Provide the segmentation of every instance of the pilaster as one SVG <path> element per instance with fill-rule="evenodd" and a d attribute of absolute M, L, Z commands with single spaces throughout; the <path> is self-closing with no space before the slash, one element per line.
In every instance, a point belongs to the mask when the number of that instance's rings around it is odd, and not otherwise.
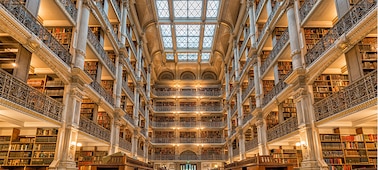
<path fill-rule="evenodd" d="M 263 112 L 259 111 L 257 115 L 257 119 L 256 123 L 258 136 L 258 144 L 259 154 L 262 155 L 269 155 L 267 143 L 267 136 L 266 131 L 267 133 L 267 128 L 266 123 L 263 116 Z"/>
<path fill-rule="evenodd" d="M 294 7 L 294 2 L 291 1 L 293 0 L 290 0 L 289 4 L 287 8 L 287 12 L 286 12 L 288 23 L 288 29 L 290 45 L 291 53 L 290 53 L 292 60 L 292 66 L 293 70 L 297 69 L 298 68 L 302 68 L 301 49 L 300 50 L 299 37 L 301 36 L 299 36 L 297 27 L 298 23 L 297 24 Z"/>
<path fill-rule="evenodd" d="M 87 3 L 82 3 L 82 4 L 78 6 L 82 8 L 79 8 L 79 14 L 77 18 L 77 24 L 78 22 L 77 31 L 78 31 L 77 35 L 75 53 L 74 67 L 81 68 L 79 69 L 84 69 L 84 64 L 85 54 L 87 42 L 82 40 L 86 40 L 88 35 L 88 25 L 89 21 L 90 9 Z M 80 0 L 79 3 L 81 2 Z"/>

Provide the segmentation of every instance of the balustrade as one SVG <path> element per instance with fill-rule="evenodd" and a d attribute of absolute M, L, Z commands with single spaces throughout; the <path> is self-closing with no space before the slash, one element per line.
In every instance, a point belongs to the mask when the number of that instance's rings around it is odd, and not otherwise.
<path fill-rule="evenodd" d="M 168 154 L 170 155 L 162 154 L 156 154 L 150 157 L 151 160 L 187 160 L 185 159 L 194 160 L 222 160 L 226 159 L 226 155 L 222 154 L 213 154 L 193 155 L 185 155 L 187 154 L 181 155 L 174 155 Z"/>
<path fill-rule="evenodd" d="M 0 97 L 32 110 L 40 114 L 56 120 L 61 121 L 62 114 L 63 110 L 63 104 L 44 94 L 38 90 L 33 88 L 29 86 L 24 82 L 16 78 L 12 75 L 1 69 L 0 70 Z"/>
<path fill-rule="evenodd" d="M 132 147 L 132 146 L 131 142 L 128 141 L 123 138 L 119 138 L 119 147 L 120 147 L 126 150 L 131 151 Z"/>
<path fill-rule="evenodd" d="M 276 2 L 276 4 L 273 9 L 264 25 L 262 31 L 257 40 L 257 42 L 260 42 L 263 36 L 264 35 L 268 33 L 268 31 L 266 31 L 275 15 L 276 15 L 276 13 L 280 5 L 279 6 L 279 2 Z"/>
<path fill-rule="evenodd" d="M 91 87 L 102 97 L 112 106 L 114 106 L 114 100 L 112 94 L 110 94 L 107 92 L 106 91 L 97 81 L 92 81 L 90 84 Z"/>
<path fill-rule="evenodd" d="M 207 106 L 203 106 L 199 105 L 201 106 L 181 106 L 178 108 L 175 107 L 177 106 L 156 106 L 154 107 L 155 111 L 222 111 L 223 109 L 222 105 Z"/>
<path fill-rule="evenodd" d="M 247 114 L 243 119 L 243 125 L 247 123 L 247 122 L 253 118 L 253 115 L 251 113 L 247 113 Z"/>
<path fill-rule="evenodd" d="M 198 122 L 178 122 L 178 126 L 181 127 L 196 127 L 200 125 L 196 123 Z"/>
<path fill-rule="evenodd" d="M 251 139 L 253 140 L 247 141 L 245 143 L 245 150 L 248 151 L 250 150 L 258 147 L 258 138 L 257 137 L 255 138 Z"/>
<path fill-rule="evenodd" d="M 359 105 L 363 103 L 377 98 L 377 71 L 373 71 L 356 81 L 352 83 L 343 89 L 318 102 L 314 104 L 314 108 L 315 116 L 317 121 L 327 118 L 345 110 L 352 108 Z"/>
<path fill-rule="evenodd" d="M 140 133 L 145 137 L 148 138 L 148 129 L 144 128 L 142 128 Z"/>
<path fill-rule="evenodd" d="M 130 88 L 129 88 L 128 84 L 124 81 L 122 83 L 122 87 L 124 88 L 126 92 L 129 96 L 131 99 L 132 100 L 134 100 L 134 94 Z"/>
<path fill-rule="evenodd" d="M 110 130 L 107 129 L 99 125 L 87 118 L 83 116 L 80 116 L 79 127 L 80 130 L 108 142 L 110 142 Z"/>
<path fill-rule="evenodd" d="M 179 138 L 179 142 L 182 143 L 197 143 L 197 141 L 198 143 L 197 138 Z"/>
<path fill-rule="evenodd" d="M 287 87 L 287 84 L 282 80 L 276 84 L 271 91 L 270 91 L 265 95 L 264 96 L 262 105 L 265 106 L 276 96 L 281 92 Z"/>
<path fill-rule="evenodd" d="M 165 127 L 166 128 L 175 127 L 177 123 L 175 122 L 158 122 L 155 121 L 151 122 L 151 125 L 154 127 Z"/>
<path fill-rule="evenodd" d="M 57 2 L 60 2 L 64 7 L 67 12 L 72 18 L 75 22 L 76 21 L 77 15 L 77 10 L 75 4 L 70 0 L 60 0 Z"/>
<path fill-rule="evenodd" d="M 118 37 L 114 31 L 114 29 L 109 20 L 109 19 L 102 6 L 101 3 L 98 2 L 97 1 L 96 6 L 98 9 L 101 15 L 104 20 L 107 27 L 110 33 L 115 40 L 118 46 L 119 46 L 119 44 Z"/>
<path fill-rule="evenodd" d="M 199 143 L 224 143 L 225 141 L 225 139 L 223 138 L 198 138 Z"/>
<path fill-rule="evenodd" d="M 0 2 L 8 11 L 11 14 L 23 25 L 39 38 L 49 49 L 53 52 L 64 62 L 69 66 L 70 65 L 71 65 L 72 56 L 69 52 L 69 49 L 67 49 L 61 44 L 55 38 L 43 25 L 43 24 L 38 21 L 25 7 L 24 5 L 19 2 L 21 1 L 15 0 L 0 0 Z"/>
<path fill-rule="evenodd" d="M 283 122 L 267 130 L 267 140 L 270 141 L 278 138 L 288 134 L 297 130 L 298 128 L 298 122 L 297 117 L 291 117 Z"/>
<path fill-rule="evenodd" d="M 221 121 L 217 122 L 158 122 L 154 121 L 150 123 L 154 127 L 162 127 L 166 128 L 175 127 L 195 127 L 212 128 L 218 128 L 223 127 L 226 125 L 225 122 Z"/>
<path fill-rule="evenodd" d="M 362 0 L 356 4 L 341 18 L 338 21 L 316 44 L 313 48 L 309 49 L 304 58 L 307 66 L 311 65 L 311 64 L 319 58 L 322 54 L 335 45 L 335 41 L 341 37 L 341 35 L 348 31 L 352 28 L 358 24 L 364 19 L 366 14 L 368 14 L 373 10 L 377 8 L 377 1 L 375 0 Z"/>
<path fill-rule="evenodd" d="M 137 154 L 138 156 L 142 156 L 143 158 L 144 154 L 144 151 L 142 149 L 138 148 L 137 149 Z"/>
<path fill-rule="evenodd" d="M 260 0 L 256 8 L 255 16 L 257 16 L 255 17 L 259 16 L 260 13 L 262 9 L 263 5 L 265 2 L 265 0 Z"/>
<path fill-rule="evenodd" d="M 266 60 L 261 64 L 260 70 L 262 75 L 263 75 L 268 68 L 274 60 L 274 59 L 278 57 L 278 55 L 282 50 L 285 45 L 289 40 L 289 36 L 288 29 L 286 29 L 282 35 L 280 37 L 278 41 L 274 47 L 273 48 Z"/>
<path fill-rule="evenodd" d="M 303 21 L 310 12 L 315 4 L 320 1 L 318 0 L 305 0 L 303 4 L 302 5 L 299 10 L 299 14 L 301 22 L 303 22 Z"/>
<path fill-rule="evenodd" d="M 242 99 L 245 99 L 254 87 L 254 80 L 252 77 L 249 81 L 248 86 L 243 92 L 242 90 Z"/>
<path fill-rule="evenodd" d="M 239 148 L 235 148 L 237 149 L 233 149 L 232 153 L 233 151 L 233 156 L 236 157 L 234 156 L 239 156 L 240 151 Z"/>
<path fill-rule="evenodd" d="M 125 119 L 129 121 L 129 124 L 130 122 L 133 126 L 134 124 L 134 120 L 130 115 L 126 113 L 126 115 L 125 113 L 123 117 L 125 118 Z"/>
<path fill-rule="evenodd" d="M 177 96 L 175 95 L 182 96 L 220 96 L 222 92 L 220 88 L 209 88 L 205 90 L 200 89 L 198 90 L 194 89 L 188 90 L 167 90 L 162 89 L 156 90 L 158 89 L 153 89 L 153 91 L 154 95 L 159 96 Z"/>
<path fill-rule="evenodd" d="M 151 141 L 153 143 L 173 143 L 177 142 L 177 139 L 175 138 L 160 138 L 154 137 L 156 138 L 152 138 Z"/>
<path fill-rule="evenodd" d="M 116 70 L 115 66 L 113 62 L 109 57 L 105 51 L 103 47 L 100 43 L 99 41 L 90 29 L 89 27 L 88 33 L 87 37 L 90 44 L 92 44 L 92 45 L 103 61 L 104 63 L 109 69 L 112 73 L 114 75 L 116 75 Z"/>
<path fill-rule="evenodd" d="M 117 0 L 111 0 L 114 6 L 115 11 L 119 17 L 120 18 L 122 18 L 121 13 L 120 7 L 119 6 L 119 2 L 118 4 Z"/>

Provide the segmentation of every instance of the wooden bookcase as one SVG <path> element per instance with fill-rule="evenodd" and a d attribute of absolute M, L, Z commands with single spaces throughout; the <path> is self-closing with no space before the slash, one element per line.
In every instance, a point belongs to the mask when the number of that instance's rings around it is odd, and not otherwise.
<path fill-rule="evenodd" d="M 307 50 L 308 50 L 312 49 L 323 36 L 328 33 L 329 29 L 330 28 L 304 28 L 304 37 L 305 35 L 306 46 Z"/>
<path fill-rule="evenodd" d="M 262 51 L 260 55 L 261 63 L 264 63 L 267 58 L 269 57 L 270 51 Z"/>
<path fill-rule="evenodd" d="M 110 130 L 111 128 L 111 119 L 107 113 L 105 112 L 98 112 L 97 121 L 99 125 L 105 128 Z"/>
<path fill-rule="evenodd" d="M 223 131 L 221 130 L 211 130 L 206 131 L 201 131 L 200 137 L 203 138 L 221 138 L 223 135 Z"/>
<path fill-rule="evenodd" d="M 279 124 L 278 113 L 279 112 L 273 111 L 272 111 L 267 115 L 266 120 L 267 129 L 269 129 Z"/>
<path fill-rule="evenodd" d="M 376 168 L 377 158 L 377 134 L 363 134 L 361 128 L 356 129 L 357 134 L 341 134 L 337 133 L 331 134 L 320 134 L 323 157 L 326 163 L 329 165 L 330 169 L 340 169 L 347 170 L 359 168 Z"/>
<path fill-rule="evenodd" d="M 296 117 L 297 113 L 296 108 L 296 104 L 295 104 L 293 99 L 286 99 L 282 104 L 282 108 L 283 120 L 285 120 L 292 117 Z"/>
<path fill-rule="evenodd" d="M 85 61 L 84 64 L 84 69 L 92 78 L 94 81 L 96 78 L 98 66 L 98 62 L 96 61 Z"/>
<path fill-rule="evenodd" d="M 375 37 L 366 37 L 357 44 L 358 50 L 358 51 L 360 54 L 361 61 L 363 73 L 366 74 L 377 69 L 377 38 Z"/>
<path fill-rule="evenodd" d="M 72 27 L 46 27 L 49 32 L 57 39 L 59 43 L 63 45 L 63 47 L 65 47 L 68 51 L 70 48 L 71 41 L 72 35 Z"/>
<path fill-rule="evenodd" d="M 272 33 L 272 38 L 273 42 L 272 44 L 274 45 L 278 42 L 280 38 L 287 28 L 285 27 L 275 27 Z"/>
<path fill-rule="evenodd" d="M 265 95 L 271 91 L 273 89 L 274 85 L 274 80 L 263 80 L 263 94 Z"/>
<path fill-rule="evenodd" d="M 292 69 L 292 62 L 288 61 L 287 62 L 283 61 L 279 61 L 281 62 L 278 62 L 278 74 L 279 80 L 282 80 L 285 75 L 289 73 Z"/>
<path fill-rule="evenodd" d="M 80 114 L 91 120 L 95 120 L 93 118 L 93 115 L 97 113 L 97 107 L 95 103 L 91 100 L 88 98 L 84 99 L 82 101 Z"/>
<path fill-rule="evenodd" d="M 90 27 L 90 29 L 92 32 L 96 37 L 98 41 L 100 41 L 102 32 L 101 27 Z"/>
<path fill-rule="evenodd" d="M 29 75 L 27 82 L 28 85 L 33 87 L 37 89 L 41 92 L 51 97 L 60 102 L 63 102 L 64 86 L 64 84 L 57 75 L 42 75 L 38 74 L 40 75 Z"/>
<path fill-rule="evenodd" d="M 349 82 L 348 75 L 340 74 L 322 74 L 314 81 L 313 88 L 314 101 L 316 102 L 321 100 L 322 99 L 327 97 L 332 94 L 341 90 L 346 86 L 350 83 Z"/>
<path fill-rule="evenodd" d="M 284 149 L 281 147 L 278 149 L 273 149 L 271 150 L 271 154 L 275 160 L 280 163 L 291 164 L 297 165 L 301 162 L 302 158 L 302 154 L 301 150 L 296 149 L 296 147 L 295 147 L 292 149 Z"/>
<path fill-rule="evenodd" d="M 101 86 L 104 88 L 107 93 L 112 94 L 113 94 L 113 89 L 114 81 L 112 80 L 102 80 L 101 82 Z"/>
<path fill-rule="evenodd" d="M 54 158 L 58 133 L 58 129 L 54 128 L 36 128 L 36 130 L 28 130 L 27 134 L 21 134 L 21 130 L 14 128 L 9 136 L 0 136 L 0 166 L 12 169 L 16 167 L 20 168 L 21 167 L 28 169 L 32 168 L 44 169 L 50 165 Z M 35 133 L 32 136 L 31 133 Z"/>
<path fill-rule="evenodd" d="M 79 167 L 81 166 L 99 163 L 101 163 L 101 161 L 103 157 L 108 155 L 108 147 L 106 146 L 83 146 L 76 149 L 75 159 Z"/>

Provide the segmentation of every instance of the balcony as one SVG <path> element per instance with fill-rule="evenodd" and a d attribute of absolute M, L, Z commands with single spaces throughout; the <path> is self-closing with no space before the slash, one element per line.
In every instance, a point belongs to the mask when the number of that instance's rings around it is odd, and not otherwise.
<path fill-rule="evenodd" d="M 145 110 L 144 106 L 141 106 L 140 105 L 139 110 L 141 113 L 141 114 L 145 116 Z"/>
<path fill-rule="evenodd" d="M 281 137 L 297 130 L 298 128 L 298 121 L 297 117 L 292 117 L 277 125 L 267 130 L 267 138 L 268 141 L 272 141 L 273 140 Z"/>
<path fill-rule="evenodd" d="M 251 139 L 253 140 L 247 141 L 245 143 L 245 151 L 249 151 L 250 150 L 258 147 L 258 138 L 257 137 L 255 138 Z"/>
<path fill-rule="evenodd" d="M 236 156 L 239 156 L 240 152 L 240 150 L 241 149 L 237 148 L 232 150 L 234 158 Z"/>
<path fill-rule="evenodd" d="M 97 81 L 94 81 L 90 83 L 90 85 L 99 95 L 99 96 L 104 98 L 110 105 L 114 107 L 114 100 L 112 94 L 110 94 L 107 92 L 106 91 Z"/>
<path fill-rule="evenodd" d="M 99 125 L 87 118 L 83 116 L 80 116 L 80 120 L 79 127 L 80 130 L 93 136 L 108 142 L 110 142 L 110 130 L 107 129 Z"/>
<path fill-rule="evenodd" d="M 262 105 L 265 106 L 271 101 L 272 101 L 272 99 L 284 90 L 287 86 L 287 84 L 282 80 L 278 82 L 273 88 L 273 89 L 266 94 L 264 96 L 263 100 Z"/>
<path fill-rule="evenodd" d="M 263 27 L 261 34 L 259 34 L 259 36 L 257 40 L 257 41 L 259 44 L 265 34 L 267 34 L 269 31 L 266 30 L 269 28 L 271 22 L 276 14 L 277 11 L 280 6 L 279 2 L 276 2 L 276 3 L 268 18 Z"/>
<path fill-rule="evenodd" d="M 137 148 L 137 155 L 143 157 L 144 157 L 144 151 L 139 148 Z"/>
<path fill-rule="evenodd" d="M 179 139 L 179 143 L 197 143 L 197 138 L 177 138 Z"/>
<path fill-rule="evenodd" d="M 128 121 L 129 121 L 129 123 L 135 126 L 134 121 L 134 120 L 129 114 L 125 113 L 123 117 Z"/>
<path fill-rule="evenodd" d="M 177 126 L 180 127 L 186 128 L 189 127 L 199 127 L 199 123 L 195 122 L 177 122 Z"/>
<path fill-rule="evenodd" d="M 178 121 L 172 122 L 156 122 L 155 121 L 151 122 L 151 124 L 153 127 L 167 128 L 178 127 L 184 128 L 186 127 L 190 127 L 213 128 L 221 128 L 225 126 L 226 125 L 225 122 L 221 121 L 215 122 L 205 122 L 201 121 L 193 122 L 176 122 Z"/>
<path fill-rule="evenodd" d="M 218 144 L 226 142 L 224 138 L 162 138 L 154 137 L 156 138 L 152 138 L 151 141 L 153 143 L 187 143 L 200 143 L 204 144 L 205 143 L 213 143 Z"/>
<path fill-rule="evenodd" d="M 40 92 L 40 91 L 29 86 L 24 82 L 16 78 L 0 68 L 0 97 L 4 99 L 15 103 L 21 106 L 32 110 L 40 114 L 56 120 L 60 122 L 61 120 L 63 109 L 63 104 L 44 94 Z"/>
<path fill-rule="evenodd" d="M 319 121 L 328 118 L 348 109 L 353 108 L 361 104 L 377 98 L 377 71 L 375 70 L 349 85 L 342 90 L 333 94 L 326 98 L 314 104 L 314 109 L 316 121 Z"/>
<path fill-rule="evenodd" d="M 243 125 L 244 125 L 248 122 L 253 118 L 253 115 L 250 113 L 245 113 L 247 114 L 243 119 Z"/>
<path fill-rule="evenodd" d="M 331 28 L 327 34 L 323 36 L 313 48 L 308 50 L 304 57 L 307 67 L 311 65 L 317 60 L 326 52 L 330 49 L 335 46 L 335 42 L 345 33 L 349 31 L 363 20 L 367 14 L 371 13 L 375 8 L 376 10 L 377 1 L 367 0 L 362 0 L 356 4 Z"/>
<path fill-rule="evenodd" d="M 151 126 L 156 127 L 162 127 L 167 128 L 176 127 L 176 124 L 178 123 L 174 122 L 159 122 L 153 121 L 152 123 L 151 121 Z"/>
<path fill-rule="evenodd" d="M 71 2 L 73 1 L 69 0 L 58 0 L 58 2 L 60 2 L 63 6 L 66 11 L 71 17 L 75 22 L 77 18 L 77 10 L 75 4 Z"/>
<path fill-rule="evenodd" d="M 107 15 L 104 10 L 100 2 L 96 2 L 96 6 L 98 9 L 102 17 L 102 18 L 104 21 L 108 30 L 117 44 L 119 46 L 120 46 L 119 43 L 117 34 L 115 33 L 113 27 L 110 22 Z"/>
<path fill-rule="evenodd" d="M 134 95 L 133 91 L 129 88 L 128 84 L 124 81 L 122 82 L 122 86 L 131 99 L 132 100 L 134 100 Z"/>
<path fill-rule="evenodd" d="M 214 111 L 219 112 L 223 110 L 223 107 L 220 105 L 216 105 L 212 106 L 180 106 L 178 109 L 177 106 L 156 106 L 155 105 L 154 110 L 159 112 L 162 111 Z"/>
<path fill-rule="evenodd" d="M 262 9 L 264 4 L 265 4 L 265 0 L 260 0 L 259 3 L 256 8 L 255 16 L 257 19 Z"/>
<path fill-rule="evenodd" d="M 151 141 L 153 143 L 174 143 L 178 140 L 175 138 L 160 138 L 154 137 L 156 138 L 152 138 Z"/>
<path fill-rule="evenodd" d="M 27 10 L 23 4 L 20 4 L 20 2 L 16 0 L 0 0 L 0 2 L 3 6 L 11 14 L 26 28 L 28 29 L 35 35 L 59 58 L 68 66 L 72 65 L 71 64 L 72 57 L 70 53 L 69 54 L 69 49 L 67 49 L 55 39 L 49 31 Z"/>
<path fill-rule="evenodd" d="M 317 2 L 320 2 L 320 0 L 305 0 L 301 7 L 300 7 L 299 11 L 300 21 L 302 22 L 310 12 L 314 6 Z"/>
<path fill-rule="evenodd" d="M 119 3 L 115 0 L 111 0 L 112 3 L 116 13 L 120 19 L 121 17 L 122 19 L 121 13 L 120 6 L 119 8 Z"/>
<path fill-rule="evenodd" d="M 249 81 L 248 85 L 246 89 L 242 91 L 242 100 L 244 101 L 245 98 L 249 95 L 251 91 L 254 87 L 254 80 L 252 77 Z"/>
<path fill-rule="evenodd" d="M 211 88 L 201 89 L 195 90 L 197 89 L 183 90 L 164 90 L 164 88 L 159 88 L 161 89 L 153 89 L 152 91 L 154 95 L 159 97 L 170 96 L 199 96 L 210 97 L 214 96 L 216 97 L 221 95 L 222 93 L 221 89 L 219 88 Z"/>
<path fill-rule="evenodd" d="M 226 159 L 226 155 L 222 154 L 215 154 L 193 155 L 184 154 L 182 155 L 170 155 L 156 154 L 150 157 L 151 160 L 224 160 Z"/>
<path fill-rule="evenodd" d="M 217 137 L 219 138 L 213 137 L 209 138 L 198 138 L 199 143 L 224 143 L 226 140 L 223 138 L 221 138 Z"/>
<path fill-rule="evenodd" d="M 129 151 L 131 152 L 132 146 L 132 144 L 128 141 L 123 138 L 119 138 L 119 147 Z"/>
<path fill-rule="evenodd" d="M 140 133 L 145 137 L 148 138 L 148 129 L 144 128 L 142 128 Z"/>
<path fill-rule="evenodd" d="M 274 61 L 278 56 L 279 54 L 285 46 L 289 40 L 289 36 L 288 29 L 285 30 L 285 31 L 280 37 L 278 41 L 275 46 L 274 46 L 267 59 L 262 63 L 260 68 L 261 74 L 262 75 L 264 75 L 265 72 Z"/>
<path fill-rule="evenodd" d="M 113 75 L 116 75 L 116 70 L 115 66 L 113 62 L 106 53 L 102 46 L 96 37 L 90 29 L 88 27 L 88 36 L 87 34 L 88 42 L 89 42 L 100 57 L 102 60 L 104 64 L 109 70 Z"/>

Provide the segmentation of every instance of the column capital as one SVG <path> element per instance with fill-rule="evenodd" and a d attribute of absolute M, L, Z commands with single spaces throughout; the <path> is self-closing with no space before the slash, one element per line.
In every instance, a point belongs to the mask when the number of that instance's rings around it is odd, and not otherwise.
<path fill-rule="evenodd" d="M 287 5 L 286 11 L 287 10 L 288 10 L 292 8 L 294 8 L 294 2 L 295 4 L 294 0 L 288 0 Z"/>
<path fill-rule="evenodd" d="M 254 0 L 247 0 L 246 5 L 247 3 L 247 10 L 249 8 L 253 8 L 254 2 Z"/>

